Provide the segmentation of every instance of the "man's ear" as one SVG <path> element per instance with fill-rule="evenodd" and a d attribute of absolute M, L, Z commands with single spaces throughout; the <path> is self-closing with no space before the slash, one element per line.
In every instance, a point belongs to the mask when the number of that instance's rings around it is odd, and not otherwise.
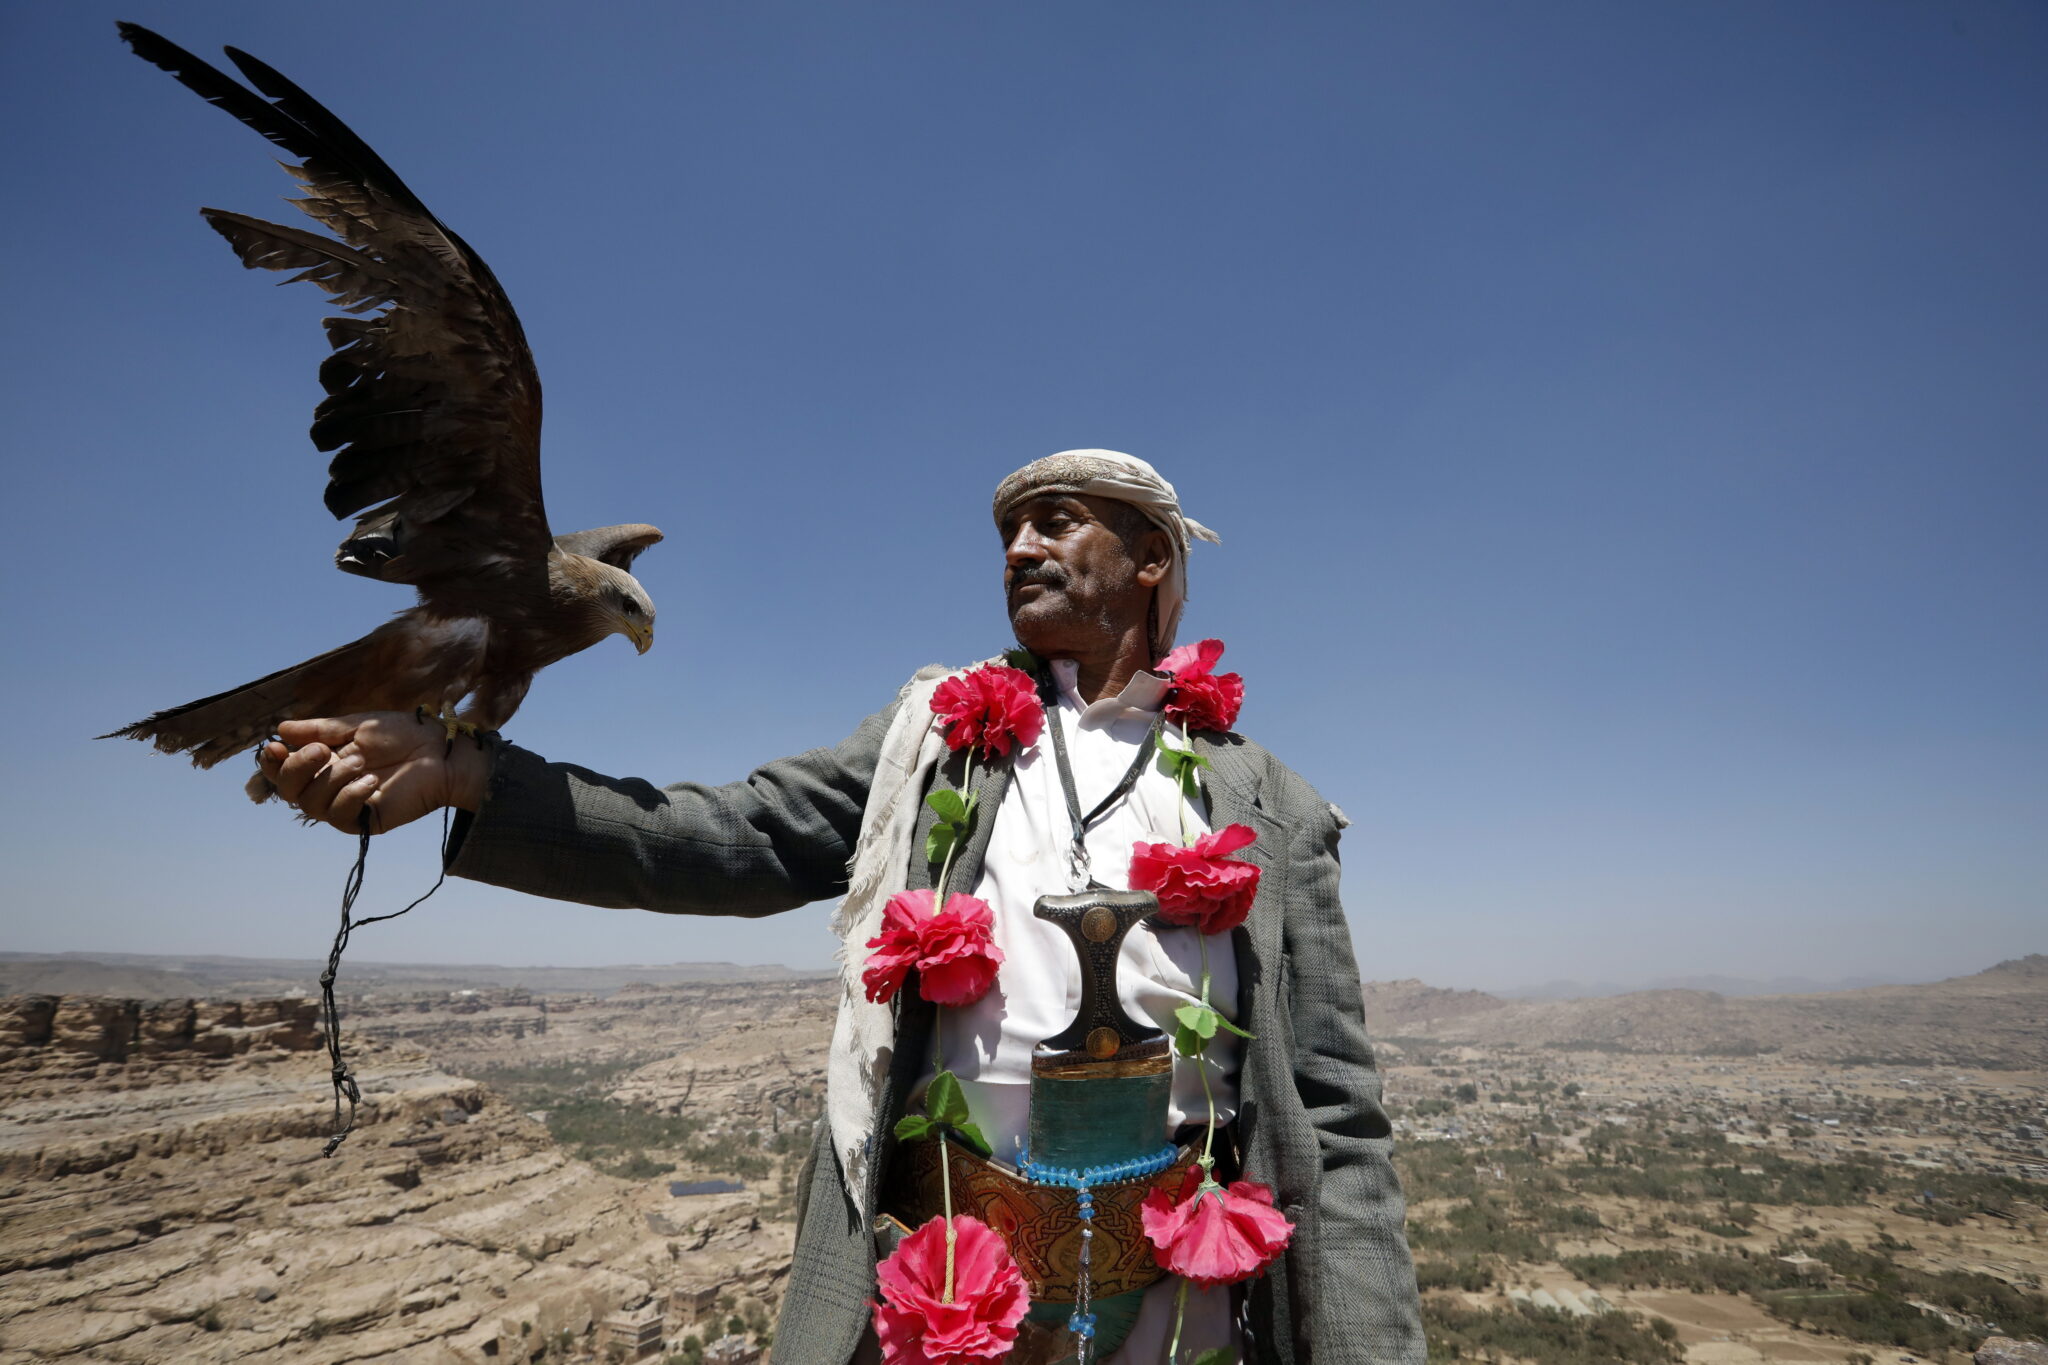
<path fill-rule="evenodd" d="M 1146 587 L 1156 587 L 1164 581 L 1170 569 L 1172 560 L 1173 542 L 1166 532 L 1155 527 L 1144 534 L 1139 543 L 1137 582 Z"/>

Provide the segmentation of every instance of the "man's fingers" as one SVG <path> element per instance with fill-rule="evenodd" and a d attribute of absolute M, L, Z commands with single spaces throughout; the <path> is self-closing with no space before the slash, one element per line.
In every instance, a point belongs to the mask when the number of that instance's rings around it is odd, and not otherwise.
<path fill-rule="evenodd" d="M 316 818 L 331 818 L 331 806 L 346 786 L 366 775 L 366 765 L 359 756 L 348 753 L 334 754 L 304 785 L 295 803 L 303 812 Z"/>
<path fill-rule="evenodd" d="M 275 772 L 267 761 L 264 769 L 284 800 L 299 805 L 309 785 L 326 767 L 332 756 L 331 750 L 320 744 L 311 744 L 290 752 L 276 763 Z"/>
<path fill-rule="evenodd" d="M 359 832 L 359 815 L 378 789 L 379 779 L 376 774 L 365 774 L 341 786 L 326 809 L 324 818 L 337 829 L 350 833 Z M 374 833 L 378 828 L 373 811 L 372 827 Z"/>
<path fill-rule="evenodd" d="M 277 727 L 277 735 L 288 746 L 296 748 L 315 743 L 338 747 L 348 742 L 366 715 L 353 715 L 344 717 L 281 721 Z"/>

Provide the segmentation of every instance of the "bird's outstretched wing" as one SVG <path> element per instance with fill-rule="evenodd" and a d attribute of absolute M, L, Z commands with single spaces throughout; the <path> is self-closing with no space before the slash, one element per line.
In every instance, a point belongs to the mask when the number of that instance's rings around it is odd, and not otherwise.
<path fill-rule="evenodd" d="M 213 208 L 201 211 L 249 267 L 285 271 L 319 286 L 351 315 L 324 320 L 333 352 L 319 370 L 325 393 L 310 431 L 317 449 L 333 452 L 324 504 L 337 518 L 363 513 L 335 558 L 344 571 L 415 586 L 428 599 L 459 599 L 507 577 L 543 576 L 550 543 L 540 481 L 541 389 L 522 328 L 500 285 L 480 256 L 430 212 L 376 153 L 334 115 L 267 65 L 233 48 L 225 49 L 254 91 L 148 29 L 122 22 L 119 31 L 132 50 L 302 161 L 289 169 L 305 190 L 294 204 L 342 240 Z"/>

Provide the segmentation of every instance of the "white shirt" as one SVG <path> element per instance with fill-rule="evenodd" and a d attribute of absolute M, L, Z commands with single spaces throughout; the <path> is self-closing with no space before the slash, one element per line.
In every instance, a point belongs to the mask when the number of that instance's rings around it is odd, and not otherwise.
<path fill-rule="evenodd" d="M 939 1045 L 945 1066 L 959 1076 L 972 1117 L 1001 1159 L 1012 1160 L 1028 1126 L 1030 1059 L 1037 1044 L 1070 1024 L 1080 1006 L 1080 961 L 1065 931 L 1031 913 L 1038 897 L 1080 890 L 1069 869 L 1072 825 L 1048 731 L 1034 745 L 1019 750 L 973 893 L 993 908 L 993 940 L 1004 956 L 994 986 L 978 1003 L 941 1011 Z M 1166 679 L 1140 671 L 1119 694 L 1084 706 L 1076 690 L 1077 664 L 1057 659 L 1051 665 L 1061 704 L 1045 725 L 1062 724 L 1080 805 L 1084 815 L 1112 791 L 1127 771 L 1165 699 Z M 1147 763 L 1133 789 L 1090 828 L 1085 840 L 1094 879 L 1108 887 L 1127 890 L 1132 846 L 1139 841 L 1181 843 L 1184 835 L 1209 833 L 1206 817 L 1156 761 Z M 1129 1015 L 1173 1035 L 1176 1008 L 1200 1000 L 1203 944 L 1193 928 L 1153 929 L 1140 923 L 1127 934 L 1120 953 L 1118 994 Z M 1158 1358 L 1172 1324 L 1172 1277 L 1149 1290 L 1138 1328 L 1112 1361 Z M 1190 1293 L 1183 1347 L 1190 1357 L 1209 1346 L 1230 1343 L 1226 1290 Z M 1205 1058 L 1219 1125 L 1235 1114 L 1241 1042 L 1220 1029 Z M 1187 1122 L 1202 1122 L 1209 1114 L 1197 1061 L 1177 1057 L 1162 1141 Z M 1207 945 L 1211 1006 L 1238 1023 L 1238 978 L 1231 939 L 1215 935 Z M 1162 729 L 1161 742 L 1184 750 L 1188 741 L 1177 726 Z"/>

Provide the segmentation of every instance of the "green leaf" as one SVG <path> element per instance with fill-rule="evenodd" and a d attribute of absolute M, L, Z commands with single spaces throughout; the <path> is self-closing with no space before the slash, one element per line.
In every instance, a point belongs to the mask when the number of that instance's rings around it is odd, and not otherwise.
<path fill-rule="evenodd" d="M 1208 1042 L 1184 1024 L 1176 1029 L 1173 1041 L 1174 1050 L 1183 1057 L 1192 1059 L 1203 1057 Z"/>
<path fill-rule="evenodd" d="M 1217 1019 L 1218 1023 L 1221 1027 L 1242 1038 L 1253 1039 L 1255 1035 L 1239 1027 L 1218 1014 Z"/>
<path fill-rule="evenodd" d="M 951 1134 L 979 1155 L 985 1157 L 992 1157 L 994 1151 L 977 1125 L 970 1123 L 964 1123 L 950 1129 Z"/>
<path fill-rule="evenodd" d="M 975 793 L 967 797 L 962 817 L 962 826 L 971 827 L 973 816 L 978 804 L 979 794 Z"/>
<path fill-rule="evenodd" d="M 921 1139 L 930 1135 L 934 1126 L 931 1120 L 924 1116 L 912 1114 L 903 1116 L 895 1125 L 894 1134 L 899 1140 L 910 1141 Z"/>
<path fill-rule="evenodd" d="M 1174 1015 L 1181 1025 L 1191 1030 L 1205 1040 L 1213 1037 L 1222 1021 L 1220 1014 L 1208 1006 L 1199 1004 L 1189 1004 L 1177 1008 Z"/>
<path fill-rule="evenodd" d="M 1003 659 L 1011 666 L 1027 672 L 1036 672 L 1040 661 L 1028 650 L 1018 646 L 1004 652 Z"/>
<path fill-rule="evenodd" d="M 942 864 L 956 839 L 956 830 L 953 825 L 942 823 L 933 826 L 927 836 L 925 847 L 927 861 L 934 864 Z"/>
<path fill-rule="evenodd" d="M 963 822 L 966 816 L 966 807 L 963 797 L 958 791 L 948 788 L 942 788 L 931 792 L 924 801 L 945 823 L 956 824 Z"/>
<path fill-rule="evenodd" d="M 951 1071 L 940 1071 L 934 1077 L 925 1093 L 925 1109 L 932 1119 L 951 1128 L 958 1129 L 970 1122 L 970 1115 L 964 1095 L 957 1077 Z"/>
<path fill-rule="evenodd" d="M 1232 1347 L 1217 1347 L 1204 1351 L 1194 1359 L 1191 1365 L 1233 1365 L 1237 1354 Z"/>

